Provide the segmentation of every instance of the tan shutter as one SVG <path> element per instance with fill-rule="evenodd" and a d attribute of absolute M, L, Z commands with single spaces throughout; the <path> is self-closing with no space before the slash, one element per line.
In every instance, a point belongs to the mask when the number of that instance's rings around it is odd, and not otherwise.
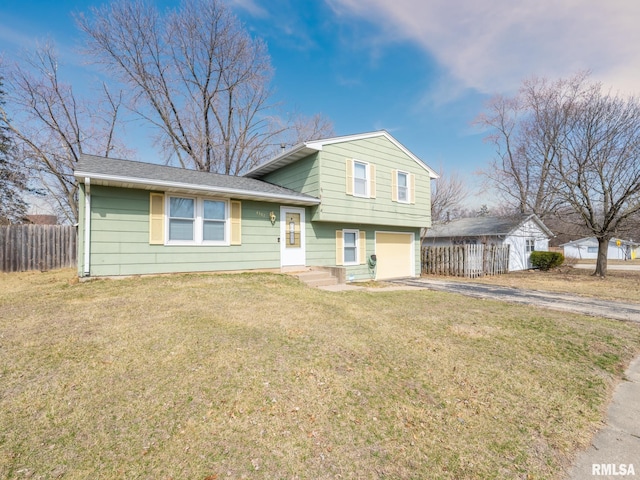
<path fill-rule="evenodd" d="M 341 230 L 336 230 L 336 265 L 339 266 L 343 265 L 343 231 Z"/>
<path fill-rule="evenodd" d="M 152 193 L 150 195 L 149 235 L 149 244 L 164 244 L 164 194 Z"/>
<path fill-rule="evenodd" d="M 359 263 L 361 264 L 365 264 L 367 260 L 366 249 L 366 232 L 364 231 L 359 231 Z"/>
<path fill-rule="evenodd" d="M 371 164 L 370 165 L 370 198 L 376 198 L 376 169 L 375 165 Z"/>
<path fill-rule="evenodd" d="M 241 201 L 230 201 L 231 219 L 231 245 L 241 245 Z"/>
<path fill-rule="evenodd" d="M 391 169 L 392 183 L 391 181 L 392 189 L 392 201 L 397 202 L 398 200 L 398 185 L 397 183 L 398 171 L 394 169 L 392 171 Z"/>
<path fill-rule="evenodd" d="M 353 195 L 353 183 L 354 167 L 352 159 L 346 159 L 345 168 L 346 166 L 345 185 L 346 189 L 345 191 L 347 195 Z"/>
<path fill-rule="evenodd" d="M 415 204 L 415 175 L 413 174 L 409 174 L 409 200 L 411 204 Z"/>

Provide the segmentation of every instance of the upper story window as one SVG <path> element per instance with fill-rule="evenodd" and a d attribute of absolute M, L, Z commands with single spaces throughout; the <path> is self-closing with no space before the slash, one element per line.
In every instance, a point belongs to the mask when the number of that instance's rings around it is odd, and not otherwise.
<path fill-rule="evenodd" d="M 362 161 L 351 159 L 346 159 L 346 194 L 364 198 L 375 198 L 376 194 L 376 188 L 375 181 L 376 173 L 375 165 Z"/>
<path fill-rule="evenodd" d="M 355 196 L 369 197 L 368 187 L 369 179 L 368 170 L 368 164 L 356 161 L 354 161 L 354 182 L 353 191 Z"/>
<path fill-rule="evenodd" d="M 409 174 L 405 172 L 398 171 L 397 176 L 398 202 L 409 202 Z"/>
<path fill-rule="evenodd" d="M 412 204 L 415 203 L 415 175 L 410 173 L 394 169 L 391 171 L 392 189 L 392 201 L 402 203 L 408 203 Z"/>
<path fill-rule="evenodd" d="M 224 200 L 217 200 L 200 198 L 169 196 L 168 201 L 168 211 L 167 234 L 168 244 L 216 244 L 225 245 L 229 243 L 228 234 L 228 202 Z"/>

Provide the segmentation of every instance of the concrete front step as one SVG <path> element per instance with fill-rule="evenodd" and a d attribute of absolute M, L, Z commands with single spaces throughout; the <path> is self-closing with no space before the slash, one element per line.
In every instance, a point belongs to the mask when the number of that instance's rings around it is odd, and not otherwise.
<path fill-rule="evenodd" d="M 310 270 L 308 271 L 295 273 L 295 275 L 299 280 L 312 287 L 329 286 L 338 284 L 338 279 L 332 275 L 329 271 L 323 270 Z"/>

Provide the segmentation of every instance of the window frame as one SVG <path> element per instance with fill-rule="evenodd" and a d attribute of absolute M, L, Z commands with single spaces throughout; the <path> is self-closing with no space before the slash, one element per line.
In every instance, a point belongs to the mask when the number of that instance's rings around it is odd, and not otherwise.
<path fill-rule="evenodd" d="M 410 173 L 402 170 L 396 170 L 396 175 L 397 203 L 405 203 L 407 204 L 411 203 L 411 195 L 410 188 L 411 190 L 410 179 Z M 406 185 L 401 187 L 400 180 L 401 175 L 404 176 Z M 401 194 L 400 192 L 403 187 L 405 192 L 406 198 L 401 200 Z"/>
<path fill-rule="evenodd" d="M 535 239 L 528 238 L 526 239 L 525 240 L 525 252 L 527 253 L 531 253 L 535 251 Z"/>
<path fill-rule="evenodd" d="M 231 233 L 230 226 L 231 220 L 229 199 L 224 198 L 208 197 L 174 194 L 167 194 L 165 208 L 165 245 L 173 245 L 192 246 L 196 245 L 209 246 L 229 246 L 231 241 L 230 237 Z M 192 199 L 194 202 L 194 207 L 193 240 L 170 240 L 170 225 L 172 219 L 182 219 L 182 217 L 171 217 L 171 198 L 177 198 Z M 224 220 L 208 219 L 204 219 L 204 207 L 205 201 L 220 202 L 224 204 Z M 224 227 L 224 240 L 204 240 L 204 226 L 205 222 L 212 222 L 223 223 Z"/>
<path fill-rule="evenodd" d="M 353 196 L 363 198 L 370 198 L 370 183 L 371 181 L 370 164 L 367 162 L 353 159 Z M 356 177 L 356 165 L 361 165 L 365 167 L 364 189 L 365 189 L 364 194 L 358 193 L 356 187 L 356 180 L 363 180 Z"/>
<path fill-rule="evenodd" d="M 359 240 L 360 233 L 358 229 L 343 229 L 342 232 L 343 243 L 342 246 L 342 265 L 346 266 L 359 265 L 360 263 L 360 238 Z M 354 249 L 354 260 L 347 262 L 345 253 L 347 248 Z M 355 235 L 354 240 L 354 245 L 347 246 L 347 240 L 346 242 L 347 235 L 352 233 Z"/>

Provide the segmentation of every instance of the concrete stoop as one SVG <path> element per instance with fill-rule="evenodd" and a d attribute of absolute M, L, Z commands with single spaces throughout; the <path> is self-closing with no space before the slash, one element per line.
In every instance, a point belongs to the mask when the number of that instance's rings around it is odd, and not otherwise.
<path fill-rule="evenodd" d="M 341 280 L 340 272 L 333 272 L 331 268 L 326 269 L 321 267 L 308 267 L 303 271 L 290 272 L 290 274 L 295 276 L 302 282 L 311 287 L 322 287 L 326 286 L 337 285 L 345 282 Z"/>

